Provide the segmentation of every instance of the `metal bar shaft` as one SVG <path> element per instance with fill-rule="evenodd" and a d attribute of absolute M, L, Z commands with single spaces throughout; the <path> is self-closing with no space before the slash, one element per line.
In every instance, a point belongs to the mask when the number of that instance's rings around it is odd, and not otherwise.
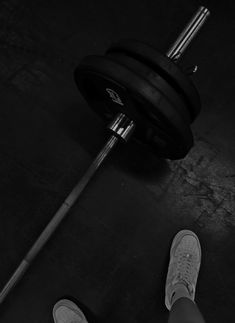
<path fill-rule="evenodd" d="M 206 21 L 210 14 L 209 10 L 206 8 L 201 6 L 193 16 L 181 33 L 176 40 L 168 50 L 166 55 L 170 58 L 176 60 L 178 60 L 189 45 L 194 37 L 196 36 L 199 31 Z"/>
<path fill-rule="evenodd" d="M 73 205 L 81 194 L 86 186 L 97 170 L 102 163 L 115 146 L 119 139 L 115 136 L 113 134 L 106 144 L 97 156 L 86 172 L 77 184 L 53 217 L 44 230 L 40 235 L 18 267 L 7 283 L 4 287 L 0 294 L 0 305 L 9 293 L 19 281 L 21 279 L 31 263 L 52 235 L 58 226 L 68 213 L 68 212 Z"/>

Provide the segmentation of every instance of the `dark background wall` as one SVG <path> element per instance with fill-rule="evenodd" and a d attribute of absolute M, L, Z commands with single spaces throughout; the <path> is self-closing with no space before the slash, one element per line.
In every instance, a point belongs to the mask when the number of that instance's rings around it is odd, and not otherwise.
<path fill-rule="evenodd" d="M 211 10 L 211 18 L 185 55 L 183 66 L 198 64 L 199 69 L 193 79 L 201 95 L 203 107 L 202 112 L 194 124 L 195 146 L 183 161 L 163 161 L 133 142 L 117 149 L 96 176 L 66 219 L 33 264 L 24 278 L 0 308 L 0 319 L 2 323 L 27 322 L 39 323 L 52 322 L 51 310 L 57 300 L 66 295 L 73 296 L 87 308 L 100 322 L 167 322 L 168 313 L 164 305 L 164 290 L 171 240 L 180 229 L 191 229 L 199 235 L 203 251 L 202 264 L 197 290 L 196 300 L 208 323 L 232 322 L 235 302 L 235 259 L 234 255 L 235 229 L 235 170 L 234 49 L 233 32 L 235 28 L 234 15 L 234 5 L 232 1 L 207 1 L 203 3 L 191 0 L 101 1 L 44 1 L 8 0 L 0 2 L 0 246 L 0 288 L 5 283 L 24 255 L 90 163 L 107 137 L 103 122 L 93 113 L 77 90 L 73 80 L 73 71 L 82 57 L 89 54 L 102 54 L 112 42 L 120 38 L 134 38 L 148 42 L 164 52 L 200 4 L 205 5 Z"/>

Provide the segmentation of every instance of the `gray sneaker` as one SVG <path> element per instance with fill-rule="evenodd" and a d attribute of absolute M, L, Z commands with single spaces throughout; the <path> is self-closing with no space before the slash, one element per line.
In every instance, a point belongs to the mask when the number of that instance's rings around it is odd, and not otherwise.
<path fill-rule="evenodd" d="M 75 303 L 67 299 L 62 299 L 55 304 L 53 308 L 53 314 L 54 322 L 57 323 L 88 323 L 83 313 Z"/>
<path fill-rule="evenodd" d="M 201 261 L 201 248 L 199 240 L 196 234 L 189 230 L 182 230 L 177 233 L 173 240 L 170 252 L 170 260 L 166 282 L 165 291 L 165 304 L 168 310 L 172 309 L 171 308 L 171 301 L 175 291 L 175 284 L 184 284 L 187 288 L 189 293 L 189 297 L 194 301 L 195 297 L 195 292 Z"/>

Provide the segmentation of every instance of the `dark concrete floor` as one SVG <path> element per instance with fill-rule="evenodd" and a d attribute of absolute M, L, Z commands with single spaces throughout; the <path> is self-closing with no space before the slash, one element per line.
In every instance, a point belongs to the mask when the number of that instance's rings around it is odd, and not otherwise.
<path fill-rule="evenodd" d="M 94 321 L 109 322 L 167 322 L 168 312 L 164 305 L 164 289 L 171 241 L 178 230 L 186 228 L 195 231 L 199 236 L 203 250 L 202 265 L 197 288 L 196 300 L 208 323 L 233 322 L 235 299 L 235 257 L 234 253 L 235 233 L 235 139 L 234 44 L 231 33 L 235 28 L 233 1 L 205 1 L 212 13 L 210 21 L 185 55 L 185 66 L 197 63 L 200 69 L 193 79 L 201 94 L 203 109 L 201 114 L 194 124 L 195 146 L 183 161 L 162 161 L 133 142 L 117 149 L 95 177 L 67 218 L 37 258 L 23 279 L 0 308 L 0 323 L 41 323 L 52 322 L 51 309 L 57 300 L 66 295 L 74 297 L 86 307 L 95 317 Z M 5 0 L 0 3 L 0 233 L 1 258 L 0 263 L 0 287 L 1 289 L 26 252 L 88 166 L 107 138 L 103 123 L 90 109 L 77 90 L 73 80 L 73 69 L 84 55 L 103 53 L 110 43 L 120 38 L 128 37 L 146 41 L 165 51 L 189 18 L 201 3 L 193 0 L 101 1 Z"/>

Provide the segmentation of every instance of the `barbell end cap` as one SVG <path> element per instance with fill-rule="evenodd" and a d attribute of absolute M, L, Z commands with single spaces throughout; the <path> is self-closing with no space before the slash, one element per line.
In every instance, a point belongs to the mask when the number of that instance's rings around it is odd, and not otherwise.
<path fill-rule="evenodd" d="M 199 10 L 201 10 L 201 11 L 205 16 L 209 16 L 211 14 L 208 8 L 204 7 L 205 6 L 201 6 L 200 5 Z"/>

